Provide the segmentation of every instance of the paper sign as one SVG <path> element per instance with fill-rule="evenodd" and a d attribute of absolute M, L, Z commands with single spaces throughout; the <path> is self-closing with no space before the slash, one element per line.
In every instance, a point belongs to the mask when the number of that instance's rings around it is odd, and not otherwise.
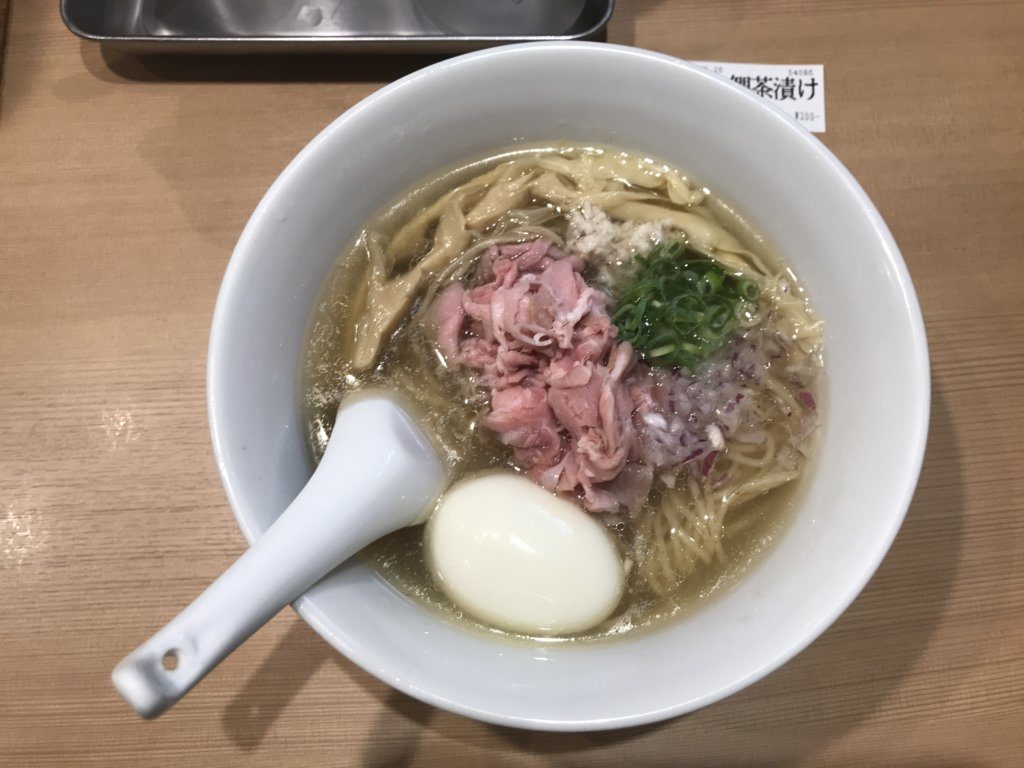
<path fill-rule="evenodd" d="M 825 133 L 824 65 L 779 65 L 694 61 L 693 63 L 747 88 L 757 95 L 781 108 L 811 132 Z"/>

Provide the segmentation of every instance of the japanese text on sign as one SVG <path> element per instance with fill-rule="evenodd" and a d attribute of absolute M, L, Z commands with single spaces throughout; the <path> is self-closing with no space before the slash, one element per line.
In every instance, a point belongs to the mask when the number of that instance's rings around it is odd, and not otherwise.
<path fill-rule="evenodd" d="M 809 130 L 820 133 L 825 131 L 824 65 L 785 65 L 743 64 L 719 62 L 697 62 L 693 63 L 748 89 L 756 95 L 777 105 Z"/>

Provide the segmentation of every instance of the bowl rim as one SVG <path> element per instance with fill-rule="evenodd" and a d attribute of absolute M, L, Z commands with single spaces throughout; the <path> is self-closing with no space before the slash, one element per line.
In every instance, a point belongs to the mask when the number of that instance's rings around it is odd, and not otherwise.
<path fill-rule="evenodd" d="M 302 595 L 291 605 L 320 636 L 352 662 L 390 686 L 425 703 L 491 724 L 536 730 L 579 732 L 628 728 L 665 720 L 710 705 L 748 686 L 781 667 L 817 639 L 850 606 L 879 567 L 897 535 L 911 503 L 923 463 L 931 408 L 931 376 L 926 334 L 920 307 L 906 264 L 887 225 L 861 185 L 828 147 L 782 110 L 739 85 L 677 57 L 623 45 L 587 42 L 532 42 L 485 49 L 438 62 L 388 84 L 346 110 L 308 142 L 277 177 L 253 211 L 231 255 L 217 296 L 211 327 L 206 376 L 208 419 L 216 465 L 235 520 L 250 545 L 260 533 L 241 512 L 239 493 L 228 470 L 224 435 L 218 426 L 222 409 L 215 384 L 220 377 L 229 311 L 241 289 L 242 264 L 256 236 L 257 223 L 267 215 L 299 169 L 315 159 L 321 145 L 358 116 L 425 79 L 437 77 L 448 70 L 472 66 L 478 61 L 541 54 L 575 55 L 579 51 L 599 51 L 608 56 L 629 56 L 673 67 L 727 89 L 765 113 L 811 152 L 840 180 L 869 221 L 904 303 L 917 375 L 915 398 L 908 409 L 910 464 L 894 496 L 894 512 L 876 538 L 873 550 L 837 591 L 830 610 L 823 612 L 814 623 L 801 629 L 799 637 L 787 650 L 723 687 L 676 705 L 600 719 L 567 718 L 555 720 L 507 714 L 461 703 L 423 689 L 413 681 L 389 674 L 384 659 L 358 652 L 332 631 L 325 616 L 307 595 Z"/>

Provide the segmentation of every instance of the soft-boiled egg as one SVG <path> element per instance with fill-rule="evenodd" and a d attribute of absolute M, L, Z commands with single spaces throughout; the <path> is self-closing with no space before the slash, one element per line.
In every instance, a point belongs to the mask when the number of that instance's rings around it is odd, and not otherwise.
<path fill-rule="evenodd" d="M 458 482 L 442 498 L 429 523 L 426 534 L 427 558 L 437 584 L 457 606 L 484 622 L 514 632 L 543 635 L 576 633 L 593 627 L 608 617 L 619 603 L 624 587 L 624 569 L 618 550 L 604 526 L 576 504 L 556 496 L 513 472 L 496 472 Z"/>

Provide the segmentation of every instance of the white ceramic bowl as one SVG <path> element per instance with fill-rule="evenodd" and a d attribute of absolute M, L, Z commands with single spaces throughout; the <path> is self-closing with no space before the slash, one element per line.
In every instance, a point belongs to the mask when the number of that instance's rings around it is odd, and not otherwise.
<path fill-rule="evenodd" d="M 892 236 L 861 187 L 823 145 L 786 116 L 741 89 L 679 60 L 635 49 L 597 44 L 557 43 L 502 47 L 441 62 L 384 88 L 341 116 L 306 147 L 279 177 L 254 212 L 230 260 L 215 311 L 208 362 L 208 404 L 216 458 L 235 516 L 251 542 L 293 498 L 312 473 L 298 416 L 300 353 L 310 311 L 331 265 L 365 220 L 402 189 L 445 165 L 513 142 L 566 139 L 607 143 L 647 153 L 692 173 L 738 207 L 800 274 L 826 327 L 827 413 L 819 466 L 793 525 L 733 590 L 688 618 L 620 640 L 575 646 L 500 642 L 445 622 L 399 594 L 360 562 L 351 562 L 295 602 L 300 615 L 342 654 L 397 689 L 437 706 L 490 722 L 537 729 L 584 730 L 638 725 L 691 711 L 741 689 L 777 668 L 816 638 L 848 606 L 878 566 L 901 524 L 918 476 L 927 430 L 930 389 L 925 333 L 912 284 Z"/>

